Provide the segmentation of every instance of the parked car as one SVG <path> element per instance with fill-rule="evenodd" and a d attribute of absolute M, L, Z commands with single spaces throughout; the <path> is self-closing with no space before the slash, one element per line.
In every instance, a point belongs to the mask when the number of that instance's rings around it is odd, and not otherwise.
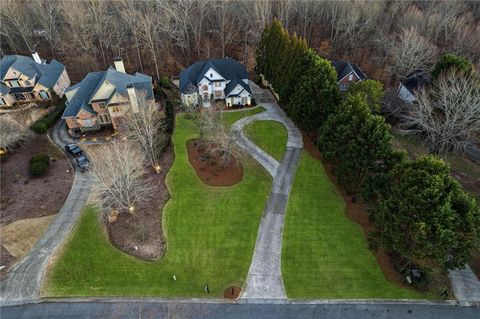
<path fill-rule="evenodd" d="M 65 145 L 65 149 L 67 152 L 75 157 L 77 157 L 83 155 L 83 151 L 75 144 L 71 143 L 73 144 L 69 144 Z"/>
<path fill-rule="evenodd" d="M 89 167 L 89 162 L 87 157 L 83 154 L 77 157 L 76 156 L 76 160 L 78 167 L 79 167 L 81 172 L 85 172 L 88 171 Z"/>

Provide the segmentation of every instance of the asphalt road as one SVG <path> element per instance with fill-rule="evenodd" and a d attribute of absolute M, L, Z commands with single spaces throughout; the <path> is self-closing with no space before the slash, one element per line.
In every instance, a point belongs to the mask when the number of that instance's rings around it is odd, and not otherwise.
<path fill-rule="evenodd" d="M 163 301 L 138 302 L 125 300 L 112 302 L 60 302 L 32 304 L 16 306 L 1 307 L 1 319 L 38 319 L 47 318 L 51 319 L 76 318 L 132 319 L 175 318 L 228 318 L 249 319 L 254 318 L 277 319 L 290 318 L 361 319 L 381 318 L 408 319 L 476 319 L 480 318 L 480 307 L 466 307 L 445 303 L 414 303 L 410 304 L 382 302 L 352 303 L 339 301 L 335 303 L 331 301 L 315 303 L 238 303 Z"/>

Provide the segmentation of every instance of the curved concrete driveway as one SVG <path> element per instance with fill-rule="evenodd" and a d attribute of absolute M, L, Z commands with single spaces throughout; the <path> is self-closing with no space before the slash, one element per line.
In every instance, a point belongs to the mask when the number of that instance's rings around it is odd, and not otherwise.
<path fill-rule="evenodd" d="M 84 207 L 90 192 L 91 180 L 88 176 L 76 171 L 74 182 L 71 190 L 64 204 L 55 218 L 48 227 L 45 233 L 28 254 L 18 263 L 11 269 L 6 280 L 2 282 L 1 293 L 1 298 L 2 304 L 7 304 L 38 301 L 46 269 L 50 259 L 61 246 L 74 226 Z M 64 120 L 60 120 L 54 128 L 52 132 L 51 137 L 55 144 L 63 150 L 64 144 L 72 141 L 66 133 Z"/>
<path fill-rule="evenodd" d="M 281 273 L 281 262 L 282 240 L 285 210 L 297 166 L 303 146 L 302 136 L 299 130 L 280 108 L 278 104 L 270 102 L 271 98 L 264 103 L 265 92 L 253 83 L 252 88 L 256 99 L 267 111 L 241 119 L 233 124 L 232 129 L 237 144 L 264 167 L 273 177 L 273 183 L 260 224 L 253 257 L 247 277 L 246 286 L 240 298 L 245 299 L 287 299 Z M 287 147 L 282 162 L 278 162 L 248 139 L 243 133 L 243 127 L 258 120 L 271 120 L 276 121 L 284 125 L 288 133 Z"/>

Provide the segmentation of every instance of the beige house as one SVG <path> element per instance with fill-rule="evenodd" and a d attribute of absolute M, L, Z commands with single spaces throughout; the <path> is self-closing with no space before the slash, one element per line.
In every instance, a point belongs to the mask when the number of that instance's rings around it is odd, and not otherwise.
<path fill-rule="evenodd" d="M 138 72 L 133 75 L 126 74 L 123 62 L 119 57 L 115 61 L 115 69 L 110 67 L 108 70 L 99 72 L 91 72 L 79 83 L 68 88 L 65 92 L 67 99 L 67 105 L 62 118 L 66 120 L 67 126 L 72 134 L 79 134 L 85 132 L 98 130 L 104 127 L 112 127 L 117 130 L 126 113 L 131 111 L 138 112 L 138 98 L 144 98 L 148 101 L 154 102 L 153 86 L 151 77 Z"/>
<path fill-rule="evenodd" d="M 5 105 L 10 106 L 17 102 L 37 100 L 49 100 L 52 96 L 52 92 L 55 92 L 58 96 L 62 97 L 65 91 L 70 85 L 70 80 L 64 65 L 55 60 L 49 62 L 40 58 L 37 52 L 34 51 L 31 57 L 16 55 L 7 55 L 2 58 L 0 62 L 0 66 L 1 70 L 0 75 L 1 80 L 0 87 L 0 105 Z"/>

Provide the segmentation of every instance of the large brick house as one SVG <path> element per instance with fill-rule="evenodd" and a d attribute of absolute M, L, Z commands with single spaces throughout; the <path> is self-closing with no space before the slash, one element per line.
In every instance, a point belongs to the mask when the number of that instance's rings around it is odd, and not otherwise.
<path fill-rule="evenodd" d="M 358 66 L 352 63 L 343 61 L 333 61 L 332 64 L 336 70 L 337 74 L 337 81 L 340 91 L 346 91 L 351 84 L 367 79 L 367 76 L 362 72 Z"/>
<path fill-rule="evenodd" d="M 70 85 L 70 80 L 64 65 L 56 60 L 47 61 L 39 57 L 38 53 L 34 50 L 32 57 L 17 55 L 5 55 L 0 62 L 0 105 L 5 105 L 10 106 L 18 102 L 25 102 L 39 100 L 49 100 L 52 96 L 52 92 L 55 92 L 58 96 L 62 97 L 65 91 Z"/>
<path fill-rule="evenodd" d="M 89 73 L 81 82 L 72 86 L 66 90 L 65 94 L 67 98 L 67 105 L 62 117 L 66 122 L 71 133 L 76 134 L 85 132 L 98 130 L 104 127 L 113 127 L 113 129 L 118 129 L 121 122 L 127 112 L 138 112 L 138 99 L 143 98 L 150 102 L 154 103 L 154 98 L 152 81 L 151 77 L 138 72 L 132 75 L 126 74 L 123 62 L 120 58 L 115 58 L 115 68 L 110 67 L 107 71 L 93 72 Z"/>
<path fill-rule="evenodd" d="M 224 58 L 220 59 L 211 59 L 197 62 L 181 72 L 179 84 L 182 102 L 186 104 L 202 105 L 207 108 L 213 100 L 224 100 L 227 106 L 242 105 L 250 105 L 252 94 L 249 85 L 248 73 L 245 66 L 232 58 Z"/>

